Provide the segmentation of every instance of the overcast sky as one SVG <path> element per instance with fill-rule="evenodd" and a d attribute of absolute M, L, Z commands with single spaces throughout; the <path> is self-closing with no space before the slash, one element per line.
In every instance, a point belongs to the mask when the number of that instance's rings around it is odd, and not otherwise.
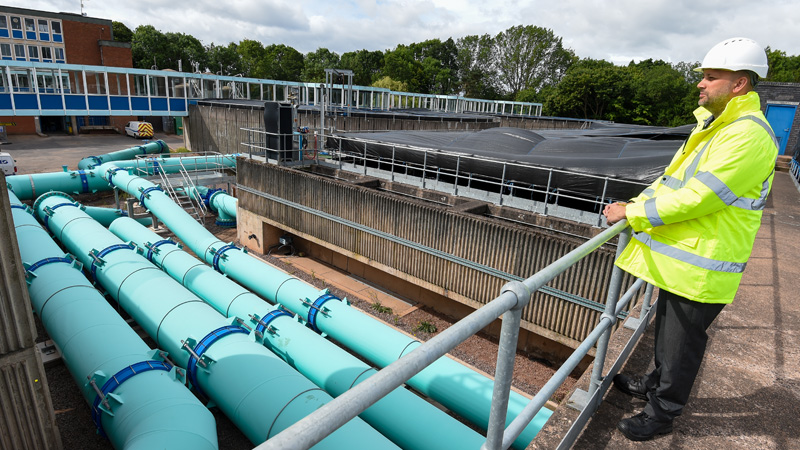
<path fill-rule="evenodd" d="M 739 36 L 749 37 L 766 46 L 794 55 L 800 55 L 800 4 L 795 0 L 545 0 L 200 0 L 177 2 L 165 0 L 82 0 L 87 16 L 121 21 L 132 29 L 147 23 L 164 32 L 181 32 L 192 35 L 205 44 L 226 44 L 247 38 L 257 40 L 265 44 L 284 43 L 305 54 L 323 46 L 340 54 L 361 49 L 386 51 L 398 45 L 438 38 L 443 40 L 471 35 L 496 34 L 512 26 L 534 25 L 550 29 L 580 57 L 603 59 L 619 64 L 650 58 L 672 62 L 701 60 L 708 49 L 723 39 Z M 81 0 L 6 0 L 5 5 L 54 12 L 81 13 Z"/>

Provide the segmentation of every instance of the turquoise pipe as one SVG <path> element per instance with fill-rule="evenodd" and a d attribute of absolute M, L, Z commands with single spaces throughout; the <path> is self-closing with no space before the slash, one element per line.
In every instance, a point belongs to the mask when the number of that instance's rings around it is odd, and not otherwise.
<path fill-rule="evenodd" d="M 308 322 L 312 328 L 325 333 L 379 367 L 385 367 L 420 345 L 418 341 L 355 309 L 333 296 L 320 295 L 317 289 L 246 254 L 231 244 L 225 244 L 212 235 L 149 181 L 115 168 L 111 165 L 100 167 L 99 174 L 121 189 L 140 198 L 144 206 L 152 212 L 196 254 L 216 269 L 224 273 L 267 300 L 281 304 Z M 436 361 L 410 380 L 408 384 L 475 424 L 485 428 L 488 424 L 494 382 L 491 379 L 445 356 Z M 533 439 L 553 412 L 543 407 L 514 443 L 515 448 L 525 448 Z M 527 398 L 512 391 L 509 400 L 506 424 L 510 423 L 522 410 L 528 402 Z M 325 307 L 327 314 L 317 314 L 318 309 Z"/>
<path fill-rule="evenodd" d="M 218 449 L 214 417 L 176 377 L 176 368 L 164 362 L 158 351 L 152 351 L 81 273 L 80 265 L 63 252 L 14 194 L 9 192 L 13 217 L 32 304 L 49 335 L 60 351 L 65 364 L 89 404 L 99 432 L 105 434 L 116 449 L 143 450 L 167 448 Z M 104 405 L 89 379 L 104 393 L 108 406 Z M 125 380 L 119 385 L 113 380 Z"/>
<path fill-rule="evenodd" d="M 251 318 L 248 323 L 260 333 L 259 339 L 276 354 L 334 397 L 342 394 L 350 388 L 375 373 L 374 369 L 305 326 L 284 310 L 271 305 L 181 249 L 177 243 L 167 240 L 129 218 L 119 218 L 108 229 L 122 240 L 136 244 L 148 259 L 227 317 Z M 479 449 L 485 438 L 403 387 L 398 387 L 359 416 L 402 448 L 421 450 L 454 450 Z"/>
<path fill-rule="evenodd" d="M 41 173 L 37 174 L 6 176 L 7 187 L 13 191 L 20 200 L 35 200 L 39 195 L 52 191 L 59 191 L 71 194 L 92 193 L 113 189 L 103 178 L 98 175 L 95 169 L 71 171 L 65 168 L 62 172 Z M 167 173 L 177 173 L 184 169 L 191 171 L 200 170 L 213 170 L 222 167 L 230 168 L 235 167 L 237 155 L 216 155 L 212 156 L 199 156 L 179 158 L 150 158 L 113 162 L 118 167 L 124 168 L 143 175 L 154 175 L 160 172 Z"/>
<path fill-rule="evenodd" d="M 91 217 L 105 227 L 110 226 L 113 221 L 122 217 L 128 217 L 128 212 L 121 209 L 103 207 L 85 206 L 81 205 L 80 207 Z M 152 226 L 152 217 L 142 217 L 144 218 L 134 219 L 139 223 L 145 226 Z"/>
<path fill-rule="evenodd" d="M 250 331 L 227 319 L 137 253 L 133 245 L 124 243 L 78 208 L 65 198 L 65 194 L 55 192 L 40 197 L 34 204 L 36 214 L 67 249 L 77 256 L 95 279 L 148 334 L 158 345 L 169 353 L 172 361 L 186 370 L 188 379 L 198 395 L 208 399 L 230 418 L 254 444 L 259 444 L 329 402 L 332 398 L 252 338 Z M 318 444 L 320 449 L 397 449 L 395 445 L 357 417 Z"/>
<path fill-rule="evenodd" d="M 125 160 L 129 160 L 134 158 L 138 155 L 169 153 L 169 148 L 165 142 L 161 140 L 157 140 L 139 146 L 129 147 L 131 148 L 116 151 L 97 156 L 89 156 L 79 161 L 78 168 L 83 170 L 92 168 L 106 162 Z"/>
<path fill-rule="evenodd" d="M 226 227 L 236 227 L 237 210 L 238 200 L 221 189 L 210 189 L 204 186 L 197 186 L 193 189 L 189 189 L 188 195 L 197 201 L 201 201 L 217 215 L 216 225 Z"/>

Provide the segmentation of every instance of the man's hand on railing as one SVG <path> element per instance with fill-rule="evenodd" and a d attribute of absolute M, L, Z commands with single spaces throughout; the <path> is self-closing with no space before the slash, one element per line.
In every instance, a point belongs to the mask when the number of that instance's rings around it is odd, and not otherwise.
<path fill-rule="evenodd" d="M 603 213 L 605 216 L 608 224 L 612 225 L 626 218 L 626 207 L 627 203 L 617 202 L 605 206 Z"/>

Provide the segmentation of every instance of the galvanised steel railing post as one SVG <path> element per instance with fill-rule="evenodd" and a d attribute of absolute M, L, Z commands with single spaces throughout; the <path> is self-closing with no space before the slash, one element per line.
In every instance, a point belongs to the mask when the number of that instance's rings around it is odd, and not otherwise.
<path fill-rule="evenodd" d="M 503 314 L 492 400 L 489 421 L 487 431 L 487 439 L 481 450 L 500 450 L 502 445 L 508 407 L 509 396 L 512 383 L 514 365 L 523 308 L 530 302 L 532 293 L 523 282 L 514 281 L 507 284 L 501 289 L 501 294 L 509 291 L 517 297 L 517 305 Z"/>
<path fill-rule="evenodd" d="M 393 144 L 392 149 L 391 169 L 391 174 L 390 179 L 393 183 L 394 181 L 394 169 L 396 162 L 395 157 L 396 149 L 396 148 Z"/>
<path fill-rule="evenodd" d="M 601 197 L 600 196 L 599 206 L 602 206 L 606 195 L 609 178 L 605 176 L 603 189 Z M 600 226 L 602 222 L 603 215 L 602 212 L 602 208 L 598 213 L 597 221 L 596 226 Z"/>
<path fill-rule="evenodd" d="M 654 286 L 648 283 L 646 286 L 643 302 L 642 309 L 641 307 L 640 317 L 643 318 L 648 314 L 651 308 L 651 303 Z"/>
<path fill-rule="evenodd" d="M 609 327 L 601 336 L 598 341 L 596 353 L 589 390 L 589 398 L 591 398 L 599 387 L 602 382 L 602 375 L 605 358 L 611 333 L 613 327 Z M 616 316 L 615 312 L 621 289 L 622 281 L 624 273 L 619 267 L 614 266 L 609 285 L 605 311 L 601 317 L 610 317 L 612 324 L 616 322 Z M 631 229 L 628 227 L 619 235 L 615 260 L 617 260 L 628 243 L 631 235 Z"/>
<path fill-rule="evenodd" d="M 457 157 L 457 161 L 455 173 L 455 178 L 453 195 L 457 196 L 458 194 L 458 182 L 460 166 L 460 161 L 461 157 L 459 154 Z"/>

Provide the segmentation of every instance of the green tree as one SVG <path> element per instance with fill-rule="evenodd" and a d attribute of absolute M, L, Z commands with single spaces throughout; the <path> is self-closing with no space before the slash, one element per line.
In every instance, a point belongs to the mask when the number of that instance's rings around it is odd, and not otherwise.
<path fill-rule="evenodd" d="M 474 98 L 495 99 L 500 97 L 493 53 L 494 47 L 494 40 L 488 33 L 481 36 L 475 35 L 463 37 L 456 42 L 457 54 L 457 75 L 460 85 L 460 91 L 465 96 Z"/>
<path fill-rule="evenodd" d="M 347 69 L 354 71 L 354 84 L 358 85 L 367 86 L 371 85 L 377 79 L 383 68 L 384 62 L 384 54 L 380 51 L 370 51 L 364 49 L 345 53 L 341 55 L 340 64 L 340 68 Z"/>
<path fill-rule="evenodd" d="M 783 51 L 773 50 L 769 47 L 766 48 L 769 66 L 769 72 L 767 77 L 767 81 L 782 82 L 800 83 L 800 56 L 789 56 Z"/>
<path fill-rule="evenodd" d="M 623 122 L 630 116 L 624 103 L 626 98 L 630 98 L 631 92 L 628 68 L 616 66 L 609 62 L 601 60 L 585 59 L 574 64 L 568 71 L 545 101 L 543 107 L 547 115 L 600 120 L 614 120 Z"/>
<path fill-rule="evenodd" d="M 394 80 L 388 76 L 384 76 L 372 84 L 373 87 L 385 88 L 393 91 L 402 92 L 408 92 L 408 85 L 405 83 L 400 81 Z"/>
<path fill-rule="evenodd" d="M 302 54 L 292 47 L 281 44 L 272 44 L 264 48 L 264 60 L 262 61 L 265 67 L 265 78 L 288 81 L 300 81 L 302 72 L 304 67 L 304 59 Z"/>
<path fill-rule="evenodd" d="M 384 54 L 384 65 L 382 73 L 384 77 L 388 77 L 393 80 L 403 82 L 411 92 L 428 93 L 422 91 L 421 81 L 423 68 L 421 62 L 416 60 L 412 49 L 408 46 L 400 44 L 394 50 L 388 51 Z"/>
<path fill-rule="evenodd" d="M 648 59 L 635 64 L 629 64 L 631 88 L 633 92 L 629 123 L 648 125 L 671 126 L 678 126 L 693 122 L 691 113 L 696 107 L 696 89 L 692 79 L 686 80 L 679 70 L 664 61 Z"/>
<path fill-rule="evenodd" d="M 242 62 L 237 50 L 238 45 L 232 42 L 225 46 L 218 46 L 212 43 L 206 47 L 206 63 L 209 71 L 218 72 L 224 75 L 234 75 L 243 74 Z"/>
<path fill-rule="evenodd" d="M 116 21 L 112 21 L 112 29 L 113 37 L 114 41 L 121 42 L 132 42 L 133 35 L 133 31 L 128 28 L 124 23 Z"/>
<path fill-rule="evenodd" d="M 311 52 L 306 55 L 304 59 L 304 66 L 301 78 L 304 82 L 320 83 L 325 81 L 325 69 L 336 69 L 340 68 L 340 58 L 338 54 L 325 48 L 318 48 L 315 52 Z"/>
<path fill-rule="evenodd" d="M 266 53 L 263 45 L 258 41 L 247 39 L 243 39 L 236 47 L 236 51 L 240 59 L 240 66 L 243 72 L 246 77 L 261 78 L 266 78 Z"/>
<path fill-rule="evenodd" d="M 206 52 L 205 48 L 199 40 L 193 36 L 188 34 L 167 32 L 164 35 L 166 42 L 166 48 L 162 50 L 166 53 L 165 60 L 165 67 L 158 67 L 165 70 L 167 68 L 176 70 L 181 69 L 185 71 L 189 71 L 193 63 L 197 63 L 202 67 L 206 67 Z"/>
<path fill-rule="evenodd" d="M 165 68 L 167 64 L 167 56 L 164 50 L 167 46 L 167 40 L 164 34 L 151 25 L 141 25 L 136 28 L 133 33 L 131 45 L 132 58 L 134 67 L 148 69 L 155 67 L 161 69 Z"/>
<path fill-rule="evenodd" d="M 549 29 L 529 25 L 512 27 L 498 34 L 494 40 L 494 48 L 495 66 L 504 89 L 513 99 L 519 91 L 531 88 L 537 91 L 545 86 L 557 84 L 561 79 L 575 59 L 574 53 L 569 49 L 563 47 L 562 39 L 558 37 Z"/>

